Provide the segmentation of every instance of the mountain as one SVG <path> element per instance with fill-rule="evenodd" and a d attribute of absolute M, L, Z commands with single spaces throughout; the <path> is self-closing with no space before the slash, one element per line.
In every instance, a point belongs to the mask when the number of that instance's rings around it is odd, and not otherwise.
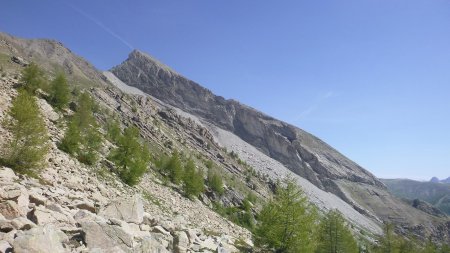
<path fill-rule="evenodd" d="M 450 216 L 450 184 L 439 183 L 439 181 L 435 182 L 423 182 L 406 179 L 382 179 L 381 181 L 387 186 L 390 192 L 399 197 L 411 200 L 418 199 L 425 201 L 429 203 L 440 210 Z"/>
<path fill-rule="evenodd" d="M 241 224 L 236 225 L 236 215 L 242 214 L 240 207 L 251 196 L 252 204 L 251 213 L 257 213 L 263 202 L 272 197 L 275 182 L 287 175 L 295 179 L 310 200 L 322 211 L 338 209 L 351 224 L 355 233 L 371 241 L 382 232 L 382 222 L 387 221 L 396 224 L 396 231 L 402 234 L 413 233 L 422 238 L 430 236 L 437 242 L 450 242 L 450 222 L 425 203 L 403 201 L 390 193 L 383 182 L 318 138 L 302 130 L 233 100 L 226 100 L 177 73 L 147 54 L 136 50 L 121 64 L 103 73 L 56 41 L 45 39 L 22 39 L 0 33 L 0 119 L 5 119 L 5 113 L 17 91 L 23 66 L 33 61 L 43 68 L 50 78 L 61 71 L 67 74 L 73 97 L 82 89 L 87 92 L 98 106 L 95 117 L 104 132 L 114 116 L 122 128 L 133 125 L 139 129 L 140 136 L 148 145 L 155 163 L 137 186 L 131 187 L 121 182 L 114 171 L 115 167 L 108 157 L 115 144 L 105 138 L 99 153 L 99 163 L 93 166 L 84 165 L 75 158 L 57 148 L 64 134 L 73 109 L 55 110 L 45 100 L 45 94 L 41 94 L 38 101 L 50 134 L 51 146 L 45 168 L 39 171 L 40 180 L 24 175 L 16 175 L 10 168 L 0 167 L 0 212 L 11 210 L 8 217 L 0 217 L 0 234 L 17 253 L 21 247 L 31 247 L 27 242 L 49 242 L 32 246 L 49 247 L 41 252 L 62 252 L 60 245 L 73 252 L 88 252 L 97 248 L 107 252 L 137 252 L 198 251 L 203 248 L 215 252 L 236 252 L 239 245 L 252 246 L 250 231 Z M 206 171 L 212 166 L 224 180 L 224 193 L 220 196 L 209 189 L 197 199 L 192 201 L 182 195 L 182 189 L 163 178 L 156 167 L 157 159 L 171 154 L 177 149 L 182 157 L 193 159 L 200 170 Z M 1 145 L 11 136 L 0 125 Z"/>
<path fill-rule="evenodd" d="M 436 177 L 432 177 L 430 180 L 430 182 L 439 183 L 443 183 L 450 184 L 450 177 L 446 178 L 447 179 L 440 180 L 440 179 Z"/>
<path fill-rule="evenodd" d="M 220 144 L 235 152 L 245 161 L 264 174 L 281 176 L 287 170 L 301 178 L 299 182 L 315 203 L 326 208 L 338 208 L 350 220 L 361 226 L 375 223 L 379 227 L 382 220 L 396 223 L 415 232 L 424 234 L 431 231 L 446 230 L 445 220 L 423 212 L 391 195 L 384 184 L 369 172 L 346 157 L 318 138 L 296 127 L 276 119 L 234 100 L 227 100 L 214 94 L 207 89 L 175 72 L 149 55 L 135 49 L 124 62 L 110 70 L 116 77 L 128 85 L 137 88 L 158 99 L 196 117 L 208 127 Z M 272 161 L 261 163 L 256 160 Z M 376 232 L 377 228 L 370 231 Z"/>

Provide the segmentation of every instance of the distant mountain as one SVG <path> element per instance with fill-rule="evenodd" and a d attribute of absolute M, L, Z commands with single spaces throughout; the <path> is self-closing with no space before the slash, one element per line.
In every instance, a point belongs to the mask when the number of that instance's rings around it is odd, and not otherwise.
<path fill-rule="evenodd" d="M 447 179 L 440 180 L 440 179 L 436 177 L 432 177 L 430 180 L 430 182 L 439 183 L 443 183 L 450 184 L 450 177 L 446 178 Z"/>
<path fill-rule="evenodd" d="M 440 210 L 450 216 L 450 184 L 440 183 L 446 180 L 441 180 L 433 178 L 428 182 L 423 182 L 406 179 L 380 179 L 388 188 L 390 192 L 398 197 L 403 198 L 410 200 L 420 199 L 429 203 Z"/>

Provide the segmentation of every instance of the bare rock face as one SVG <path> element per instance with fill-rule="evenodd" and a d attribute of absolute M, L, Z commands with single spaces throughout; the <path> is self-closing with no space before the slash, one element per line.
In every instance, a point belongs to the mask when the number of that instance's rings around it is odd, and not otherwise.
<path fill-rule="evenodd" d="M 118 200 L 111 203 L 101 210 L 100 211 L 100 215 L 104 216 L 108 218 L 114 218 L 126 221 L 127 222 L 132 222 L 136 224 L 142 223 L 144 218 L 144 212 L 142 200 L 139 195 L 136 195 L 131 198 Z"/>
<path fill-rule="evenodd" d="M 38 227 L 31 229 L 19 234 L 18 235 L 13 244 L 14 252 L 19 253 L 46 253 L 50 252 L 59 253 L 63 253 L 67 251 L 63 248 L 63 243 L 68 241 L 67 236 L 63 232 L 56 228 L 52 226 L 46 226 L 42 227 Z"/>
<path fill-rule="evenodd" d="M 293 126 L 275 119 L 245 105 L 233 100 L 226 100 L 222 97 L 216 95 L 192 81 L 178 74 L 145 53 L 135 50 L 130 54 L 128 59 L 111 70 L 120 80 L 129 85 L 140 89 L 164 102 L 198 116 L 226 130 L 233 132 L 245 141 L 251 144 L 267 155 L 281 162 L 291 170 L 321 188 L 334 192 L 334 187 L 328 188 L 328 179 L 344 179 L 385 187 L 373 175 L 342 155 L 331 147 L 317 138 Z"/>

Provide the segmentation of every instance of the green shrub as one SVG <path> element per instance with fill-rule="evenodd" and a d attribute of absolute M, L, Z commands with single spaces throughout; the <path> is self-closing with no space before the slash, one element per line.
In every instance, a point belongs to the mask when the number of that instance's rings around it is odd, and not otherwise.
<path fill-rule="evenodd" d="M 1 159 L 3 164 L 12 168 L 19 172 L 26 173 L 28 170 L 40 165 L 43 161 L 44 157 L 48 150 L 47 140 L 48 140 L 47 130 L 35 98 L 26 92 L 21 90 L 16 98 L 13 99 L 12 106 L 8 112 L 9 117 L 3 123 L 5 128 L 9 130 L 12 134 L 12 140 L 3 147 L 4 151 L 4 157 Z"/>
<path fill-rule="evenodd" d="M 183 175 L 183 171 L 181 161 L 179 157 L 179 155 L 177 151 L 175 151 L 172 155 L 172 156 L 168 161 L 163 168 L 163 172 L 168 176 L 172 183 L 176 184 L 180 184 Z"/>
<path fill-rule="evenodd" d="M 183 177 L 183 188 L 184 192 L 189 198 L 194 197 L 198 197 L 204 190 L 204 184 L 203 173 L 195 168 L 195 163 L 190 159 L 187 163 L 184 170 Z"/>
<path fill-rule="evenodd" d="M 316 213 L 315 208 L 310 204 L 302 191 L 298 187 L 292 179 L 286 179 L 284 183 L 285 187 L 278 187 L 275 197 L 264 206 L 258 217 L 258 223 L 254 234 L 255 244 L 261 248 L 269 251 L 278 252 L 314 252 L 315 247 Z"/>
<path fill-rule="evenodd" d="M 59 109 L 63 109 L 64 108 L 68 105 L 70 96 L 69 86 L 68 85 L 67 80 L 64 74 L 60 72 L 56 77 L 50 84 L 50 97 L 49 102 L 55 107 Z"/>
<path fill-rule="evenodd" d="M 339 252 L 358 253 L 359 249 L 357 243 L 352 234 L 350 230 L 345 223 L 345 221 L 341 214 L 337 210 L 332 210 L 327 213 L 321 220 L 319 225 L 318 236 L 318 247 L 316 251 L 318 253 Z"/>
<path fill-rule="evenodd" d="M 98 131 L 98 126 L 93 114 L 92 108 L 94 104 L 90 96 L 86 93 L 82 93 L 78 100 L 76 111 L 69 121 L 67 130 L 64 137 L 59 145 L 60 149 L 72 155 L 76 156 L 79 161 L 92 166 L 97 160 L 97 153 L 100 148 L 102 140 L 100 133 Z"/>
<path fill-rule="evenodd" d="M 136 127 L 132 126 L 125 129 L 124 134 L 119 137 L 117 142 L 118 147 L 112 151 L 109 157 L 116 165 L 118 168 L 119 175 L 122 180 L 129 185 L 132 186 L 137 184 L 142 176 L 147 170 L 150 160 L 150 155 L 147 147 L 139 142 L 139 131 Z"/>
<path fill-rule="evenodd" d="M 208 160 L 205 161 L 205 165 L 208 169 L 212 169 L 214 165 L 213 161 L 208 159 Z"/>
<path fill-rule="evenodd" d="M 121 130 L 119 121 L 115 118 L 109 120 L 106 126 L 108 140 L 109 139 L 111 142 L 116 143 L 119 141 L 121 133 Z"/>
<path fill-rule="evenodd" d="M 222 178 L 217 172 L 212 170 L 213 169 L 209 169 L 208 172 L 207 181 L 208 185 L 211 189 L 212 190 L 218 194 L 221 195 L 224 193 L 224 187 L 223 183 Z"/>
<path fill-rule="evenodd" d="M 47 90 L 47 81 L 44 72 L 40 69 L 38 65 L 34 63 L 30 63 L 27 67 L 23 69 L 21 81 L 25 90 L 29 92 L 30 94 L 34 95 L 37 89 L 41 89 L 45 91 Z"/>

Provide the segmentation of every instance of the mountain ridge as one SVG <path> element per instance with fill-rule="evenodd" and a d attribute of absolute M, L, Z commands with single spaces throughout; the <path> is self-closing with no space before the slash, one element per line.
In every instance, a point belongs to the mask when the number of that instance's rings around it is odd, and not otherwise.
<path fill-rule="evenodd" d="M 159 68 L 152 57 L 148 57 L 135 49 L 125 61 L 110 70 L 116 77 L 129 86 L 135 87 L 152 96 L 170 105 L 192 114 L 211 124 L 234 134 L 264 154 L 281 163 L 294 173 L 306 179 L 317 187 L 342 199 L 360 213 L 381 224 L 382 221 L 393 222 L 415 233 L 424 233 L 443 220 L 425 212 L 391 195 L 384 184 L 371 173 L 352 161 L 318 138 L 301 129 L 276 119 L 261 112 L 233 100 L 214 95 L 211 91 L 167 68 Z M 242 152 L 244 156 L 247 151 Z"/>

